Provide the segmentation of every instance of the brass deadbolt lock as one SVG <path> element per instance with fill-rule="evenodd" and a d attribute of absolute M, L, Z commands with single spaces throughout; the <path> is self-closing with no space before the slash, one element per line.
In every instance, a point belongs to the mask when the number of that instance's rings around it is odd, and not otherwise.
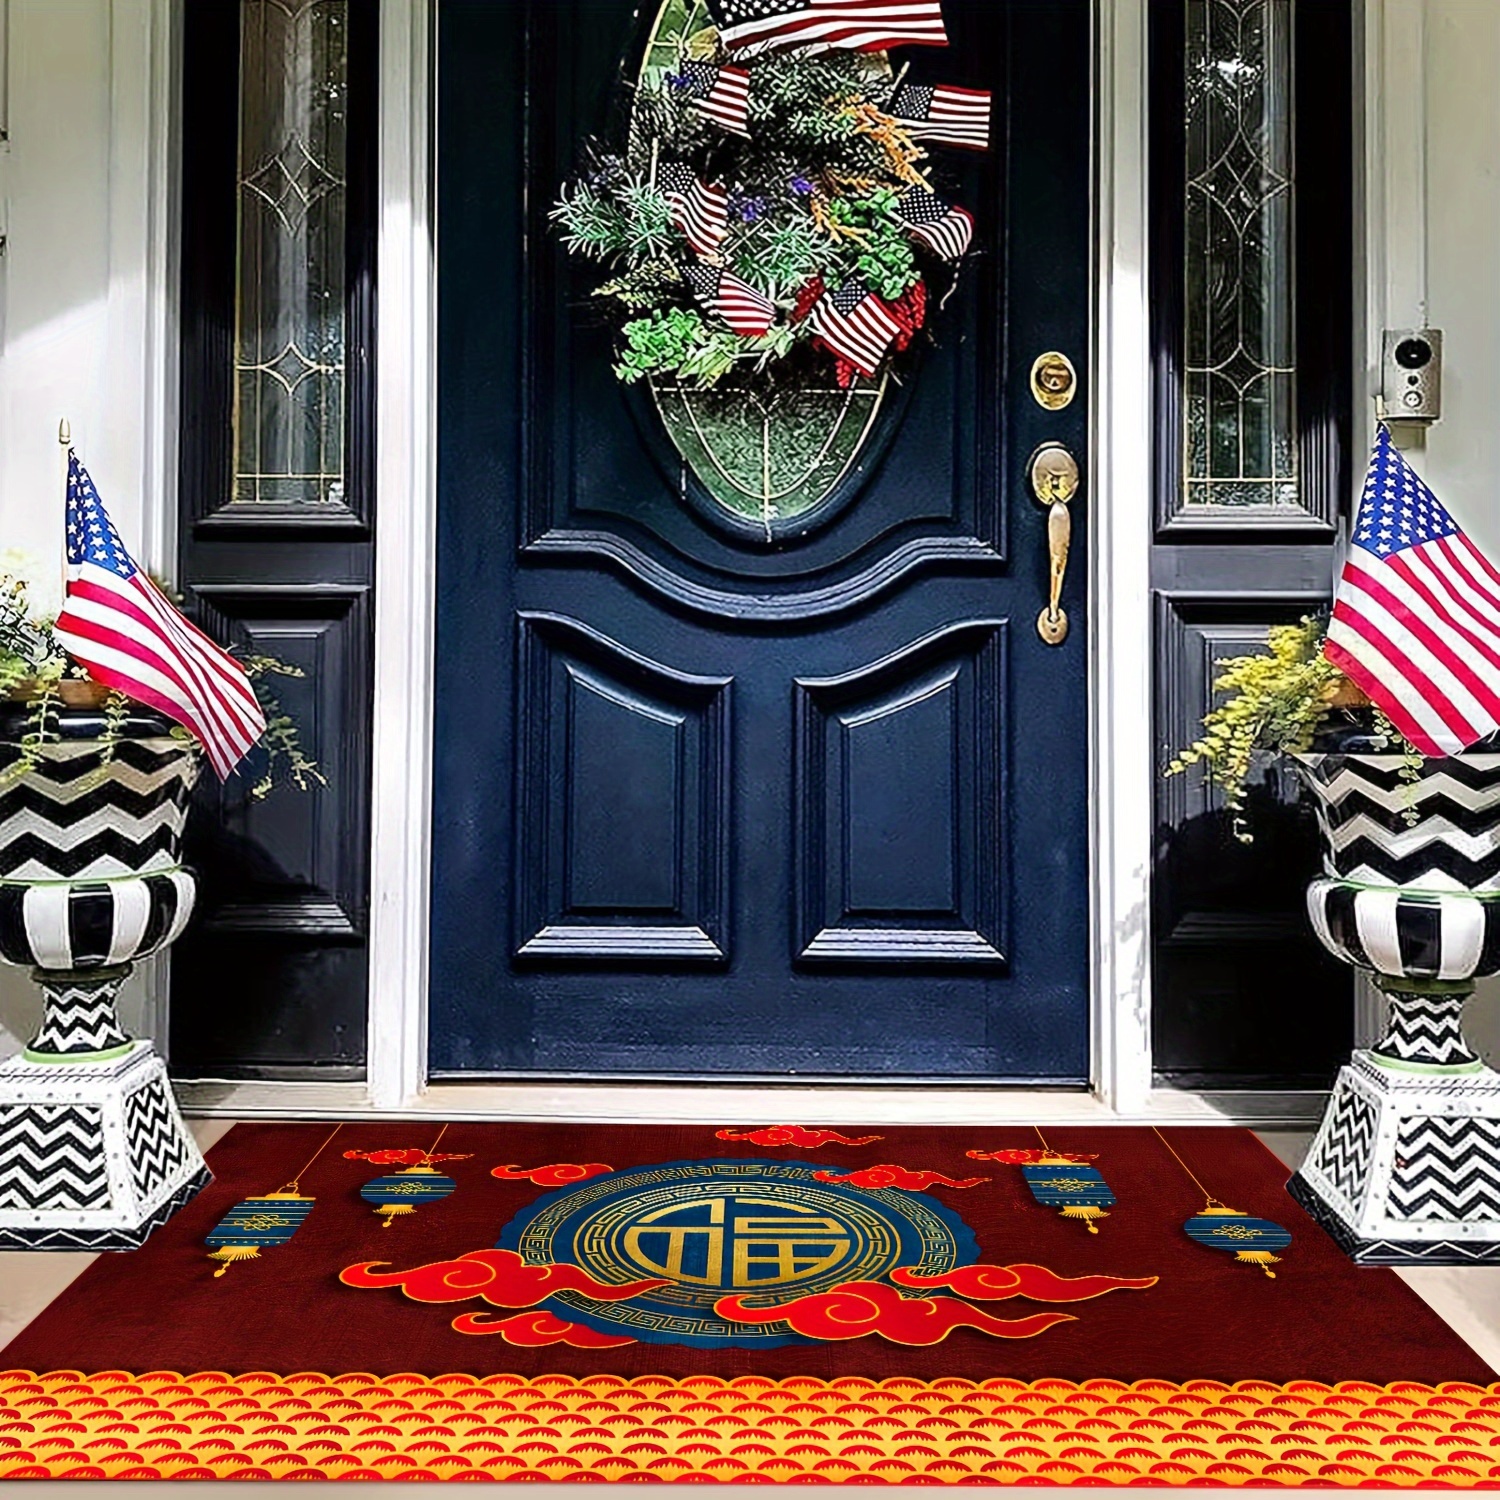
<path fill-rule="evenodd" d="M 1033 397 L 1044 409 L 1056 411 L 1067 407 L 1073 399 L 1077 388 L 1076 370 L 1066 355 L 1056 351 L 1049 351 L 1037 357 L 1032 367 L 1030 380 Z"/>

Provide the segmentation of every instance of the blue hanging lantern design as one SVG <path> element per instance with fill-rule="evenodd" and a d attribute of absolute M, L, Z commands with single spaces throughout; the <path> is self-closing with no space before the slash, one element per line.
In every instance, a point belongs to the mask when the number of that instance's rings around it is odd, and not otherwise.
<path fill-rule="evenodd" d="M 1183 1228 L 1195 1242 L 1208 1248 L 1232 1253 L 1238 1263 L 1257 1266 L 1273 1280 L 1277 1274 L 1270 1268 L 1282 1259 L 1275 1251 L 1284 1250 L 1292 1241 L 1292 1234 L 1281 1225 L 1267 1219 L 1253 1216 L 1210 1199 L 1203 1211 L 1186 1221 Z"/>
<path fill-rule="evenodd" d="M 969 1150 L 966 1155 L 973 1160 L 1006 1162 L 1021 1166 L 1024 1178 L 1034 1198 L 1041 1206 L 1059 1208 L 1062 1217 L 1083 1222 L 1091 1235 L 1099 1233 L 1096 1221 L 1109 1216 L 1107 1210 L 1118 1201 L 1099 1169 L 1091 1165 L 1096 1155 L 1057 1150 L 1051 1147 L 1039 1127 L 1033 1127 L 1041 1148 L 1004 1148 L 991 1151 Z"/>
<path fill-rule="evenodd" d="M 1065 1156 L 1047 1152 L 1038 1162 L 1022 1165 L 1022 1172 L 1035 1200 L 1042 1206 L 1060 1208 L 1061 1217 L 1083 1221 L 1089 1233 L 1098 1234 L 1097 1220 L 1108 1216 L 1107 1210 L 1118 1200 L 1097 1168 L 1074 1161 Z"/>
<path fill-rule="evenodd" d="M 361 1196 L 383 1220 L 383 1227 L 388 1229 L 397 1218 L 415 1213 L 421 1204 L 440 1201 L 455 1191 L 457 1184 L 453 1179 L 437 1171 L 434 1163 L 467 1160 L 471 1154 L 438 1154 L 437 1148 L 448 1128 L 445 1123 L 430 1149 L 410 1148 L 388 1148 L 371 1151 L 348 1150 L 344 1152 L 345 1159 L 366 1161 L 378 1165 L 400 1167 L 397 1171 L 372 1179 L 361 1188 Z"/>
<path fill-rule="evenodd" d="M 1211 1195 L 1159 1128 L 1152 1125 L 1152 1130 L 1205 1199 L 1205 1207 L 1182 1225 L 1185 1233 L 1197 1243 L 1208 1248 L 1233 1254 L 1238 1263 L 1257 1266 L 1272 1280 L 1277 1274 L 1269 1268 L 1282 1259 L 1276 1252 L 1288 1247 L 1293 1239 L 1291 1233 L 1281 1225 L 1228 1206 Z"/>
<path fill-rule="evenodd" d="M 293 1179 L 273 1192 L 242 1200 L 231 1208 L 206 1237 L 210 1258 L 220 1262 L 214 1278 L 225 1275 L 230 1266 L 241 1261 L 259 1258 L 261 1249 L 283 1246 L 292 1238 L 311 1212 L 316 1199 L 300 1191 L 300 1177 L 308 1171 L 342 1128 L 342 1124 L 335 1127 Z"/>
<path fill-rule="evenodd" d="M 293 1192 L 282 1191 L 237 1202 L 204 1240 L 211 1248 L 210 1257 L 222 1263 L 213 1275 L 221 1278 L 233 1263 L 259 1257 L 261 1249 L 288 1243 L 311 1211 L 316 1199 Z"/>
<path fill-rule="evenodd" d="M 372 1179 L 361 1188 L 361 1197 L 373 1206 L 375 1212 L 383 1218 L 383 1227 L 388 1229 L 396 1217 L 415 1213 L 420 1205 L 441 1200 L 452 1193 L 457 1185 L 454 1180 L 429 1166 L 418 1165 L 406 1168 L 397 1173 Z"/>

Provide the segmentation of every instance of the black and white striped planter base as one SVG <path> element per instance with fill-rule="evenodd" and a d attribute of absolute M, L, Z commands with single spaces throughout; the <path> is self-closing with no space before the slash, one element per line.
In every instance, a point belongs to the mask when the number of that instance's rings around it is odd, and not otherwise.
<path fill-rule="evenodd" d="M 183 1124 L 162 1061 L 149 1041 L 134 1041 L 120 1056 L 100 1061 L 32 1061 L 20 1056 L 0 1063 L 0 1248 L 67 1249 L 94 1251 L 133 1249 L 212 1178 L 197 1147 Z"/>
<path fill-rule="evenodd" d="M 1474 1071 L 1415 1072 L 1391 1064 L 1374 1051 L 1361 1050 L 1341 1069 L 1328 1107 L 1301 1169 L 1288 1185 L 1291 1193 L 1358 1264 L 1417 1265 L 1500 1263 L 1500 1074 L 1482 1065 Z"/>

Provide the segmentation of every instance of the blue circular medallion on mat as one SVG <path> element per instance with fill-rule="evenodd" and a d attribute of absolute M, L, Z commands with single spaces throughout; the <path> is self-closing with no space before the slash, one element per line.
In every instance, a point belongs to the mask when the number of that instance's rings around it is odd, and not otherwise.
<path fill-rule="evenodd" d="M 842 1173 L 849 1169 L 801 1162 L 738 1159 L 665 1163 L 617 1171 L 547 1194 L 531 1204 L 506 1226 L 496 1247 L 516 1251 L 530 1264 L 574 1264 L 601 1282 L 620 1284 L 660 1276 L 667 1284 L 621 1302 L 605 1302 L 577 1292 L 563 1292 L 544 1304 L 557 1315 L 599 1330 L 648 1342 L 707 1347 L 771 1348 L 806 1341 L 782 1323 L 740 1324 L 716 1316 L 714 1302 L 737 1293 L 769 1307 L 852 1280 L 882 1280 L 900 1266 L 931 1276 L 978 1260 L 974 1235 L 959 1217 L 929 1194 L 893 1189 L 867 1189 L 817 1180 L 817 1172 Z"/>

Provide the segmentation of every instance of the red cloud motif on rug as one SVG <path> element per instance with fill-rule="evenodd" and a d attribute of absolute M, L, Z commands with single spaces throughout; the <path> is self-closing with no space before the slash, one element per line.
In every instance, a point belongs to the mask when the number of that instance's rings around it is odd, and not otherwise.
<path fill-rule="evenodd" d="M 470 1252 L 450 1260 L 432 1262 L 403 1271 L 381 1272 L 372 1268 L 390 1263 L 377 1261 L 348 1266 L 339 1274 L 343 1284 L 360 1288 L 400 1287 L 409 1299 L 431 1303 L 454 1302 L 478 1296 L 494 1306 L 509 1308 L 529 1308 L 560 1291 L 580 1291 L 603 1302 L 622 1301 L 666 1283 L 660 1278 L 617 1284 L 601 1283 L 580 1268 L 564 1264 L 535 1265 L 524 1262 L 518 1253 L 508 1250 L 489 1249 Z M 540 1312 L 491 1322 L 480 1312 L 461 1313 L 450 1325 L 463 1334 L 500 1334 L 508 1343 L 529 1347 L 560 1343 L 582 1348 L 606 1348 L 637 1342 L 633 1338 L 608 1336 Z"/>
<path fill-rule="evenodd" d="M 667 1283 L 663 1277 L 616 1284 L 600 1282 L 580 1268 L 565 1264 L 527 1264 L 516 1251 L 486 1248 L 466 1253 L 456 1258 L 428 1263 L 403 1271 L 380 1272 L 372 1268 L 390 1263 L 375 1261 L 348 1266 L 339 1275 L 345 1285 L 362 1288 L 399 1287 L 410 1299 L 430 1303 L 454 1302 L 477 1296 L 497 1307 L 528 1308 L 562 1291 L 577 1291 L 601 1301 L 622 1301 Z"/>
<path fill-rule="evenodd" d="M 752 1323 L 785 1322 L 797 1333 L 821 1341 L 843 1341 L 876 1334 L 890 1342 L 917 1346 L 935 1345 L 956 1328 L 969 1327 L 1000 1338 L 1031 1338 L 1057 1323 L 1076 1320 L 1069 1313 L 1039 1313 L 1016 1320 L 1001 1320 L 954 1297 L 904 1299 L 896 1288 L 880 1282 L 856 1281 L 841 1284 L 827 1292 L 811 1294 L 770 1308 L 745 1306 L 745 1299 L 738 1295 L 721 1298 L 714 1305 L 715 1313 L 729 1320 Z"/>
<path fill-rule="evenodd" d="M 812 1173 L 817 1180 L 868 1188 L 897 1188 L 921 1192 L 934 1184 L 955 1188 L 971 1188 L 990 1180 L 986 1177 L 955 1179 L 934 1171 L 907 1169 L 895 1164 L 879 1164 L 847 1174 L 839 1174 L 823 1170 Z"/>
<path fill-rule="evenodd" d="M 1098 1160 L 1097 1153 L 1091 1154 L 1042 1150 L 1038 1148 L 1005 1148 L 991 1152 L 969 1150 L 965 1153 L 968 1158 L 978 1160 L 989 1160 L 1011 1164 L 1036 1164 L 1048 1159 L 1082 1164 Z"/>
<path fill-rule="evenodd" d="M 459 1154 L 433 1153 L 417 1148 L 388 1148 L 369 1152 L 348 1149 L 343 1154 L 345 1160 L 362 1160 L 379 1165 L 430 1165 L 435 1163 L 470 1159 L 471 1153 Z"/>
<path fill-rule="evenodd" d="M 637 1343 L 631 1336 L 612 1336 L 581 1324 L 559 1319 L 548 1312 L 539 1309 L 516 1314 L 508 1318 L 491 1320 L 481 1312 L 464 1313 L 454 1319 L 451 1326 L 459 1333 L 475 1335 L 499 1334 L 507 1343 L 522 1347 L 538 1347 L 561 1343 L 575 1348 L 604 1349 Z"/>
<path fill-rule="evenodd" d="M 747 1307 L 741 1294 L 718 1299 L 713 1308 L 720 1317 L 739 1322 L 786 1322 L 796 1332 L 817 1340 L 842 1341 L 875 1334 L 891 1342 L 922 1347 L 940 1342 L 955 1328 L 969 1327 L 1000 1338 L 1031 1338 L 1060 1322 L 1077 1320 L 1070 1314 L 1047 1312 L 1012 1320 L 999 1319 L 957 1297 L 904 1298 L 897 1289 L 880 1282 L 852 1281 L 772 1307 Z M 1066 1279 L 1035 1263 L 1009 1266 L 983 1264 L 957 1268 L 937 1276 L 925 1277 L 905 1268 L 891 1272 L 892 1280 L 911 1288 L 947 1287 L 963 1296 L 1000 1301 L 1018 1295 L 1045 1302 L 1072 1302 L 1091 1299 L 1115 1289 L 1143 1289 L 1156 1284 L 1158 1277 L 1126 1278 L 1098 1275 Z"/>
<path fill-rule="evenodd" d="M 564 1186 L 615 1171 L 611 1164 L 597 1163 L 557 1163 L 526 1169 L 514 1165 L 498 1166 L 493 1168 L 490 1175 L 501 1180 L 528 1180 L 538 1186 L 553 1187 Z"/>
<path fill-rule="evenodd" d="M 791 1146 L 814 1149 L 830 1144 L 858 1146 L 877 1142 L 885 1138 L 879 1134 L 850 1138 L 833 1129 L 813 1128 L 784 1124 L 759 1128 L 753 1131 L 743 1132 L 729 1128 L 719 1129 L 716 1133 L 716 1138 L 728 1141 L 743 1141 L 765 1146 Z"/>
<path fill-rule="evenodd" d="M 948 1288 L 960 1296 L 981 1300 L 1002 1300 L 1017 1296 L 1054 1303 L 1088 1300 L 1117 1289 L 1144 1289 L 1156 1284 L 1159 1277 L 1127 1278 L 1096 1274 L 1079 1277 L 1061 1277 L 1041 1265 L 1022 1263 L 1013 1265 L 979 1264 L 961 1267 L 936 1276 L 923 1276 L 908 1268 L 899 1268 L 891 1272 L 891 1279 L 899 1285 L 915 1289 Z"/>

